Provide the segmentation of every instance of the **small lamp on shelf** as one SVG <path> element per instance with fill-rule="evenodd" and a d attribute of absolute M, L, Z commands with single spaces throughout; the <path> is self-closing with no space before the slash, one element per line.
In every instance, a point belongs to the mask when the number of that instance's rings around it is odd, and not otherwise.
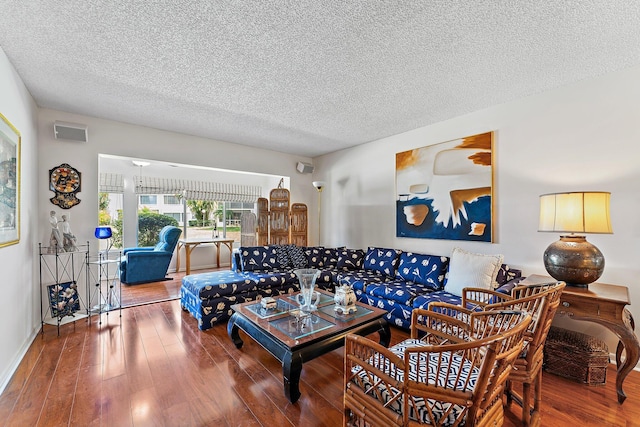
<path fill-rule="evenodd" d="M 612 229 L 609 210 L 610 198 L 610 192 L 568 192 L 562 193 L 545 194 L 540 196 L 540 214 L 539 231 L 569 233 L 560 236 L 560 240 L 553 243 L 546 249 L 543 257 L 545 268 L 550 275 L 557 280 L 565 281 L 567 285 L 585 287 L 599 278 L 604 271 L 605 259 L 599 249 L 594 245 L 586 241 L 586 236 L 574 233 L 589 233 L 612 234 Z"/>
<path fill-rule="evenodd" d="M 107 258 L 108 258 L 108 254 L 110 249 L 111 249 L 112 243 L 111 239 L 112 235 L 112 230 L 110 226 L 99 226 L 95 228 L 95 232 L 94 233 L 95 237 L 101 240 L 107 240 L 106 257 Z"/>

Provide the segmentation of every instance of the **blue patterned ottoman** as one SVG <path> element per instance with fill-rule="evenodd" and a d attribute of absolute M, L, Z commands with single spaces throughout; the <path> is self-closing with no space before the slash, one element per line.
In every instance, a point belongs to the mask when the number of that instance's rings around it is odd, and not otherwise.
<path fill-rule="evenodd" d="M 188 311 L 197 320 L 199 330 L 207 330 L 217 323 L 227 320 L 233 314 L 232 305 L 258 299 L 267 296 L 275 296 L 287 293 L 292 293 L 298 290 L 297 283 L 291 284 L 278 280 L 271 285 L 263 283 L 258 284 L 256 280 L 245 273 L 230 271 L 218 271 L 185 276 L 182 280 L 181 293 L 181 309 Z"/>

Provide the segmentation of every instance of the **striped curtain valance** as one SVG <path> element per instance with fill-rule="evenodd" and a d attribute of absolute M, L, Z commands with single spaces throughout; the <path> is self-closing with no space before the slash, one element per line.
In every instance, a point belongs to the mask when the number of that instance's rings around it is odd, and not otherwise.
<path fill-rule="evenodd" d="M 123 175 L 119 174 L 109 173 L 99 173 L 99 192 L 112 193 L 124 193 L 124 180 Z"/>
<path fill-rule="evenodd" d="M 135 189 L 136 194 L 161 194 L 182 195 L 189 200 L 200 200 L 255 203 L 262 195 L 262 190 L 260 186 L 220 183 L 179 179 L 153 177 L 145 176 L 135 176 L 134 180 L 136 184 Z"/>

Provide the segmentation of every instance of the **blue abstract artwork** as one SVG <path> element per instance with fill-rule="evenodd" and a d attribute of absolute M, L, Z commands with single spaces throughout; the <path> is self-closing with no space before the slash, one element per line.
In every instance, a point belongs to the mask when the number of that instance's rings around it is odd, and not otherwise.
<path fill-rule="evenodd" d="M 398 237 L 423 238 L 493 242 L 493 131 L 438 144 L 401 152 L 396 154 L 396 225 Z"/>

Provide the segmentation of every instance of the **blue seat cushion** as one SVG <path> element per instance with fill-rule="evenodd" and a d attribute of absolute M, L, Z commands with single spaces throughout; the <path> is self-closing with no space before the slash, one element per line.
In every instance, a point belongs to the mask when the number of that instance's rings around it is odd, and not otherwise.
<path fill-rule="evenodd" d="M 258 287 L 277 287 L 290 284 L 298 284 L 297 277 L 291 270 L 271 269 L 269 270 L 258 270 L 248 271 L 241 273 L 244 277 L 252 280 L 257 283 Z"/>
<path fill-rule="evenodd" d="M 417 296 L 427 294 L 433 292 L 432 288 L 428 285 L 414 282 L 406 282 L 401 282 L 373 283 L 367 286 L 366 291 L 368 295 L 374 296 L 385 299 L 395 301 L 404 305 L 412 306 L 414 300 Z"/>
<path fill-rule="evenodd" d="M 368 285 L 372 283 L 380 283 L 393 281 L 392 278 L 376 271 L 359 270 L 355 271 L 342 272 L 338 271 L 336 275 L 336 284 L 343 285 L 345 284 L 351 286 L 354 290 L 359 290 L 365 292 Z"/>
<path fill-rule="evenodd" d="M 456 305 L 461 305 L 462 302 L 461 297 L 447 292 L 443 290 L 439 290 L 441 291 L 432 292 L 428 294 L 418 296 L 414 299 L 413 304 L 413 308 L 422 308 L 427 309 L 430 302 L 435 301 L 440 302 L 444 302 Z"/>

